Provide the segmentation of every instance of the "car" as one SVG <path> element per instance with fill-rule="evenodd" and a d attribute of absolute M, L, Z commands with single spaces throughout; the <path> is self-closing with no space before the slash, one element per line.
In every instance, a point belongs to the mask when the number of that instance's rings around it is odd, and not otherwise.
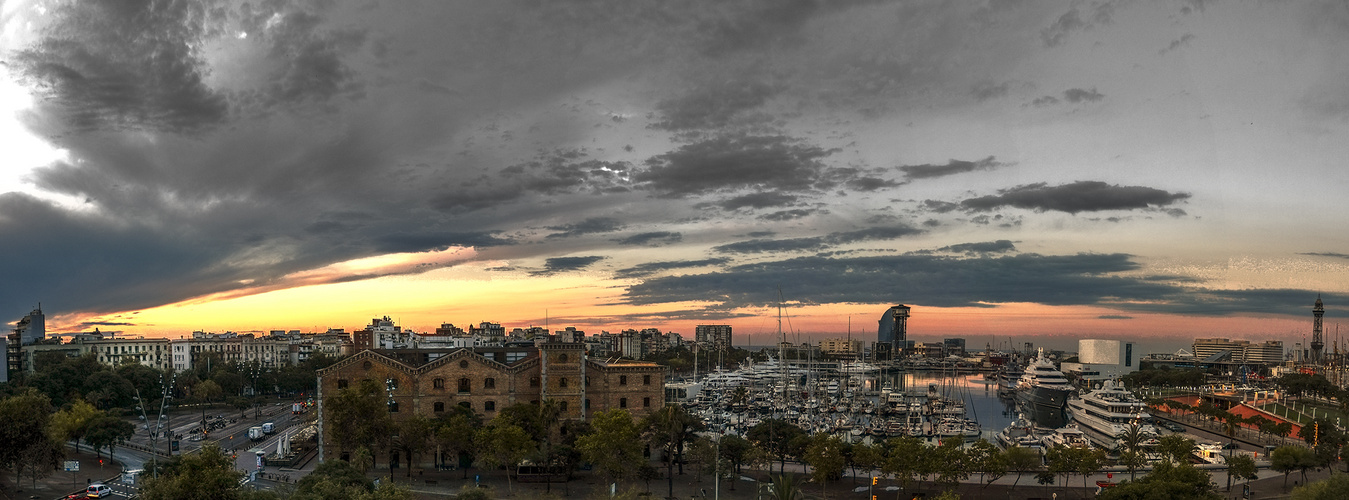
<path fill-rule="evenodd" d="M 87 498 L 106 498 L 112 496 L 112 491 L 110 487 L 101 483 L 95 483 L 87 486 L 85 494 Z"/>
<path fill-rule="evenodd" d="M 1165 422 L 1161 425 L 1170 431 L 1177 432 L 1185 432 L 1186 428 L 1183 426 L 1174 422 Z"/>

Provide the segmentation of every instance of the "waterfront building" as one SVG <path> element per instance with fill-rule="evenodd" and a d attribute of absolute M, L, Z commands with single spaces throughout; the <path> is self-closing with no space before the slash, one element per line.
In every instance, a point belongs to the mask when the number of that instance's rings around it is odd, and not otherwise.
<path fill-rule="evenodd" d="M 695 340 L 701 347 L 717 350 L 724 350 L 728 349 L 733 345 L 732 338 L 732 327 L 729 325 L 696 325 L 695 330 Z"/>
<path fill-rule="evenodd" d="M 341 391 L 367 380 L 375 380 L 387 393 L 389 414 L 397 421 L 417 415 L 434 419 L 456 406 L 465 407 L 487 420 L 506 407 L 521 403 L 557 402 L 564 420 L 586 420 L 596 412 L 622 408 L 640 418 L 664 406 L 664 367 L 650 362 L 623 360 L 608 361 L 588 356 L 582 343 L 547 342 L 535 345 L 437 350 L 364 350 L 318 372 L 320 421 L 320 460 L 348 459 L 351 449 L 339 449 L 334 435 L 343 430 L 332 427 L 327 403 Z M 428 454 L 422 459 L 429 464 L 436 458 Z M 389 462 L 398 463 L 391 452 Z"/>
<path fill-rule="evenodd" d="M 819 349 L 822 355 L 828 357 L 855 357 L 862 352 L 862 341 L 858 340 L 839 338 L 826 338 L 819 341 Z"/>
<path fill-rule="evenodd" d="M 1079 339 L 1078 344 L 1078 361 L 1074 363 L 1067 362 L 1061 363 L 1061 370 L 1066 373 L 1072 373 L 1093 387 L 1099 386 L 1102 381 L 1117 379 L 1121 376 L 1138 370 L 1138 362 L 1135 356 L 1135 343 L 1117 340 L 1093 339 Z"/>
<path fill-rule="evenodd" d="M 1230 340 L 1226 338 L 1196 338 L 1192 346 L 1196 362 L 1202 365 L 1229 364 L 1279 364 L 1284 358 L 1282 341 L 1268 340 L 1257 344 L 1246 340 Z"/>

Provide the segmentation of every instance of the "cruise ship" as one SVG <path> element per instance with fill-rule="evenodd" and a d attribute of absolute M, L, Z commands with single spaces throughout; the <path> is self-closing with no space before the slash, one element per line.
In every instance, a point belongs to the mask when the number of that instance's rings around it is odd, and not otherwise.
<path fill-rule="evenodd" d="M 1051 428 L 1060 426 L 1066 423 L 1064 413 L 1068 398 L 1073 388 L 1064 376 L 1044 354 L 1042 347 L 1036 359 L 1025 368 L 1017 386 L 1017 397 L 1027 409 L 1031 411 L 1034 418 L 1039 425 Z"/>
<path fill-rule="evenodd" d="M 1138 424 L 1140 433 L 1149 438 L 1157 434 L 1155 427 L 1148 423 L 1150 416 L 1146 411 L 1147 405 L 1118 383 L 1111 381 L 1105 381 L 1100 389 L 1087 393 L 1080 398 L 1068 400 L 1069 412 L 1075 422 L 1089 431 L 1093 437 L 1099 437 L 1103 446 L 1110 446 L 1126 432 L 1132 424 Z"/>

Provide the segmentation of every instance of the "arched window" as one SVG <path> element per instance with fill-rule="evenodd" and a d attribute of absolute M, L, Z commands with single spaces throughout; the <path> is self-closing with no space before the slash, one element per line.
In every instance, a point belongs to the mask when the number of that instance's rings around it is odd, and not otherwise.
<path fill-rule="evenodd" d="M 443 402 L 435 402 L 433 406 L 434 408 L 433 412 L 443 412 L 445 409 L 445 403 Z"/>
<path fill-rule="evenodd" d="M 433 380 L 433 387 L 436 389 L 444 389 L 445 387 L 444 379 L 440 378 L 437 378 Z"/>
<path fill-rule="evenodd" d="M 620 375 L 619 381 L 619 385 L 627 385 L 627 376 L 625 375 Z"/>
<path fill-rule="evenodd" d="M 619 407 L 622 408 L 627 408 L 627 398 L 620 398 L 620 402 Z"/>
<path fill-rule="evenodd" d="M 530 382 L 530 387 L 539 387 L 540 383 L 540 378 L 536 376 L 535 377 L 531 377 Z"/>
<path fill-rule="evenodd" d="M 651 405 L 651 398 L 649 397 L 644 397 L 643 400 L 643 407 L 650 407 Z"/>
<path fill-rule="evenodd" d="M 568 380 L 565 378 L 560 378 L 559 383 L 559 387 L 563 388 L 567 388 L 568 386 Z"/>
<path fill-rule="evenodd" d="M 483 385 L 485 389 L 495 389 L 495 378 L 489 377 L 484 379 Z"/>
<path fill-rule="evenodd" d="M 564 413 L 567 411 L 568 407 L 568 403 L 566 401 L 563 401 L 559 402 L 559 410 Z"/>
<path fill-rule="evenodd" d="M 649 375 L 643 375 L 643 384 L 646 385 L 651 385 L 651 376 Z"/>
<path fill-rule="evenodd" d="M 458 392 L 462 393 L 466 393 L 470 392 L 471 387 L 470 382 L 468 378 L 460 378 L 458 382 Z"/>
<path fill-rule="evenodd" d="M 467 401 L 460 401 L 459 406 L 466 408 L 470 410 L 472 409 L 472 405 L 471 402 Z"/>
<path fill-rule="evenodd" d="M 469 364 L 467 360 L 461 360 L 459 363 L 459 367 L 464 369 L 468 368 Z"/>
<path fill-rule="evenodd" d="M 490 400 L 484 402 L 484 410 L 487 411 L 495 411 L 495 402 Z"/>

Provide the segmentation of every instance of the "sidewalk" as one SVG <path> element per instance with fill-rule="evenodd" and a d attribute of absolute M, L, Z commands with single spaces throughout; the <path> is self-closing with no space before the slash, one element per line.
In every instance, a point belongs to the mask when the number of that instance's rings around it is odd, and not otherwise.
<path fill-rule="evenodd" d="M 7 470 L 0 474 L 0 499 L 7 500 L 29 499 L 34 496 L 43 499 L 56 499 L 76 491 L 82 491 L 88 483 L 104 481 L 119 476 L 122 470 L 121 464 L 114 462 L 104 453 L 101 467 L 95 454 L 90 451 L 88 446 L 81 446 L 81 452 L 77 453 L 70 447 L 66 448 L 67 460 L 77 460 L 80 464 L 80 471 L 72 473 L 59 470 L 44 478 L 38 479 L 35 485 L 28 476 L 24 476 L 20 484 L 14 484 L 13 470 Z"/>

